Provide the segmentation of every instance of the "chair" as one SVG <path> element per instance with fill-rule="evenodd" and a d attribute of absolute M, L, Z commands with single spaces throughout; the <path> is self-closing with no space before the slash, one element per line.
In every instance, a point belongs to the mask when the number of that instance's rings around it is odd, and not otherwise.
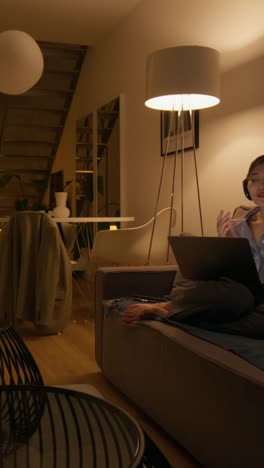
<path fill-rule="evenodd" d="M 86 290 L 88 288 L 83 288 L 80 284 L 80 280 L 83 275 L 89 271 L 90 261 L 90 248 L 81 248 L 79 244 L 78 237 L 78 229 L 76 223 L 69 223 L 65 222 L 61 223 L 61 227 L 63 236 L 63 240 L 70 259 L 72 273 L 72 277 L 73 283 L 86 304 L 89 305 L 89 295 Z M 76 254 L 77 256 L 75 261 Z"/>
<path fill-rule="evenodd" d="M 121 265 L 125 266 L 134 265 L 145 265 L 147 262 L 152 229 L 154 220 L 154 217 L 146 223 L 138 227 L 126 228 L 118 230 L 102 230 L 97 232 L 94 243 L 91 255 L 91 265 L 95 268 L 101 265 Z M 151 265 L 159 265 L 166 264 L 168 243 L 168 237 L 170 214 L 170 208 L 165 208 L 157 213 L 156 222 L 150 259 Z M 176 212 L 173 208 L 172 215 L 172 227 L 175 227 L 176 221 Z M 175 264 L 174 255 L 170 254 L 168 264 Z"/>
<path fill-rule="evenodd" d="M 15 327 L 17 320 L 33 322 L 43 334 L 56 333 L 62 331 L 70 318 L 72 294 L 71 289 L 71 268 L 69 259 L 56 224 L 49 215 L 43 212 L 34 212 L 16 212 L 5 226 L 0 239 L 0 279 L 1 283 L 0 298 L 0 318 Z"/>

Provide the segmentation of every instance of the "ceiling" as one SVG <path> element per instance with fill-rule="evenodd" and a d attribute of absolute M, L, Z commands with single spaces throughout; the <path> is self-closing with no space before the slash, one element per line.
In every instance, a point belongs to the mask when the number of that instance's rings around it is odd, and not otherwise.
<path fill-rule="evenodd" d="M 102 38 L 112 29 L 139 4 L 143 0 L 1 0 L 0 31 L 11 29 L 17 29 L 22 30 L 33 36 L 36 40 L 87 45 L 92 45 Z"/>

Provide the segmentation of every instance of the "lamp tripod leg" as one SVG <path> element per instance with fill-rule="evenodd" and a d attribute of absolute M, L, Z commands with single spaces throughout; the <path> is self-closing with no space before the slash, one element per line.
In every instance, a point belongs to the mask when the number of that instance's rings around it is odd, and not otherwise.
<path fill-rule="evenodd" d="M 170 210 L 170 214 L 169 227 L 168 236 L 172 235 L 171 234 L 172 222 L 172 213 L 174 201 L 175 188 L 175 184 L 177 171 L 177 158 L 179 143 L 179 131 L 180 127 L 181 111 L 177 110 L 177 115 L 175 111 L 174 110 L 172 115 L 171 113 L 171 119 L 172 121 L 174 116 L 174 134 L 176 135 L 175 150 L 174 154 L 173 171 L 172 184 L 171 193 Z M 167 265 L 169 262 L 169 252 L 170 250 L 169 241 L 167 247 L 166 261 Z M 177 119 L 177 125 L 176 122 L 176 117 Z"/>
<path fill-rule="evenodd" d="M 199 214 L 200 225 L 201 231 L 201 235 L 204 236 L 204 232 L 203 221 L 201 205 L 200 192 L 199 186 L 198 171 L 196 153 L 195 141 L 194 128 L 194 114 L 191 110 L 190 113 L 191 127 L 193 154 L 195 168 L 195 172 L 196 184 L 198 200 Z"/>
<path fill-rule="evenodd" d="M 153 223 L 150 240 L 149 249 L 147 259 L 147 265 L 151 264 L 150 263 L 151 252 L 152 248 L 155 229 L 156 223 L 156 219 L 158 210 L 158 206 L 159 202 L 163 179 L 165 167 L 166 166 L 168 150 L 169 146 L 171 132 L 173 116 L 173 109 L 171 112 L 169 130 L 168 139 L 167 137 L 165 152 L 163 161 L 162 166 L 161 174 L 159 184 L 158 192 L 155 206 Z"/>

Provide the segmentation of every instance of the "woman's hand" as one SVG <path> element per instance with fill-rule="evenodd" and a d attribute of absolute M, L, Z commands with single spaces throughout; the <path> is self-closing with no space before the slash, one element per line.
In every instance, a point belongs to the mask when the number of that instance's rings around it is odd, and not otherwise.
<path fill-rule="evenodd" d="M 218 236 L 221 237 L 236 237 L 236 235 L 233 229 L 232 217 L 230 212 L 225 213 L 223 212 L 225 211 L 221 210 L 217 218 L 217 228 Z"/>

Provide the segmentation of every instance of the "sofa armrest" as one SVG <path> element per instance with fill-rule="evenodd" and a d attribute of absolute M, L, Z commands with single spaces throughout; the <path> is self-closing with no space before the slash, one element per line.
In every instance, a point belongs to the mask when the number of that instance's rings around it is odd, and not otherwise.
<path fill-rule="evenodd" d="M 96 359 L 99 366 L 102 367 L 103 328 L 104 324 L 104 312 L 103 301 L 120 297 L 140 295 L 157 297 L 169 294 L 172 287 L 176 271 L 176 265 L 166 265 L 162 266 L 155 266 L 103 267 L 97 269 L 95 277 L 95 337 Z"/>
<path fill-rule="evenodd" d="M 96 288 L 96 298 L 100 302 L 103 300 L 121 297 L 137 295 L 161 296 L 169 293 L 172 287 L 176 271 L 176 265 L 165 265 L 163 266 L 139 266 L 119 267 L 102 267 L 97 269 L 95 282 Z"/>

